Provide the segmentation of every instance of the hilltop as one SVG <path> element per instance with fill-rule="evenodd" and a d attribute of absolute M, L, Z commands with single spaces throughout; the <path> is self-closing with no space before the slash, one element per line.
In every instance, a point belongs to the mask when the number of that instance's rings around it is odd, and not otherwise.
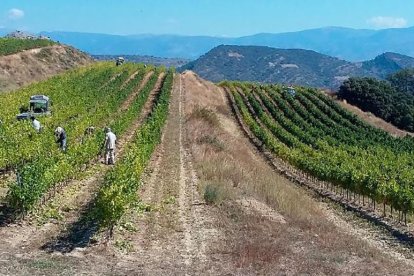
<path fill-rule="evenodd" d="M 32 82 L 46 79 L 49 77 L 62 72 L 66 70 L 91 63 L 93 60 L 90 56 L 72 47 L 58 44 L 48 40 L 15 39 L 16 44 L 10 43 L 10 39 L 3 39 L 2 42 L 6 41 L 9 48 L 0 54 L 0 92 L 5 91 L 12 90 Z"/>
<path fill-rule="evenodd" d="M 193 70 L 202 77 L 211 81 L 218 82 L 224 80 L 256 81 L 261 82 L 270 83 L 274 82 L 335 89 L 346 79 L 351 76 L 368 76 L 382 78 L 401 69 L 409 67 L 414 67 L 414 58 L 394 53 L 385 53 L 370 61 L 354 63 L 319 53 L 310 50 L 294 49 L 281 49 L 259 46 L 228 46 L 222 45 L 213 49 L 198 59 L 188 64 L 181 68 L 183 70 Z"/>

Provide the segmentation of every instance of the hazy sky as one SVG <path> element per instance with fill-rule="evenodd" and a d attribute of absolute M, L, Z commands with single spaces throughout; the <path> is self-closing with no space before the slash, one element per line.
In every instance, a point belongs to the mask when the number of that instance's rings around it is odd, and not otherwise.
<path fill-rule="evenodd" d="M 408 27 L 414 25 L 414 0 L 112 0 L 0 0 L 0 28 L 22 29 L 30 32 L 49 31 L 74 31 L 119 34 L 140 34 L 144 33 L 165 34 L 232 36 L 240 36 L 263 32 L 277 33 L 329 26 L 341 26 L 345 27 L 377 29 L 393 27 Z"/>

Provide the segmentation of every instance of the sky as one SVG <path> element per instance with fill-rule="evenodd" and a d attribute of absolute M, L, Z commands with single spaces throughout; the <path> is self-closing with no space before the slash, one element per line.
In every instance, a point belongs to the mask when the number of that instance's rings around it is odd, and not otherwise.
<path fill-rule="evenodd" d="M 410 27 L 414 25 L 414 0 L 69 0 L 65 1 L 55 0 L 0 0 L 0 28 L 17 29 L 36 33 L 42 31 L 67 31 L 118 34 L 122 35 L 137 34 L 167 34 L 220 36 L 235 37 L 261 33 L 279 33 L 331 26 L 347 27 L 361 29 L 377 29 Z"/>

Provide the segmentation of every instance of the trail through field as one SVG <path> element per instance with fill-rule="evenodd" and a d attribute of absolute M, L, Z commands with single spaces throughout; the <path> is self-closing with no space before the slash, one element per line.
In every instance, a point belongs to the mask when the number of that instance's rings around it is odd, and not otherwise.
<path fill-rule="evenodd" d="M 73 180 L 58 194 L 35 214 L 31 222 L 25 220 L 22 225 L 11 225 L 7 227 L 0 228 L 0 235 L 5 246 L 2 249 L 6 251 L 23 251 L 26 253 L 18 253 L 24 258 L 30 258 L 30 256 L 38 254 L 38 250 L 43 246 L 46 250 L 67 252 L 73 249 L 77 246 L 83 246 L 87 245 L 89 236 L 84 232 L 92 229 L 84 229 L 85 224 L 83 222 L 76 224 L 82 215 L 89 211 L 89 208 L 97 190 L 110 166 L 104 165 L 99 161 L 89 168 L 86 173 L 89 176 L 82 180 Z M 132 140 L 134 134 L 150 113 L 155 98 L 161 86 L 165 73 L 159 75 L 156 85 L 151 92 L 148 100 L 139 116 L 128 129 L 125 134 L 119 137 L 117 149 L 117 158 L 121 158 L 128 142 Z M 150 73 L 145 78 L 136 90 L 135 97 L 148 81 Z M 39 226 L 27 224 L 41 222 L 43 225 Z M 41 221 L 45 219 L 45 224 Z M 128 101 L 132 102 L 133 98 Z"/>
<path fill-rule="evenodd" d="M 117 270 L 131 273 L 138 272 L 151 275 L 174 274 L 202 274 L 217 271 L 218 267 L 211 265 L 211 256 L 207 256 L 209 250 L 208 246 L 222 236 L 215 225 L 216 216 L 212 212 L 210 207 L 205 204 L 198 190 L 198 180 L 191 160 L 191 156 L 186 147 L 186 115 L 184 111 L 185 93 L 190 93 L 183 89 L 181 76 L 176 76 L 169 114 L 162 141 L 153 157 L 150 165 L 151 169 L 144 178 L 141 194 L 142 201 L 150 206 L 151 212 L 147 213 L 141 218 L 136 218 L 138 226 L 138 234 L 118 233 L 119 237 L 125 239 L 136 251 L 129 254 L 119 259 L 125 259 L 116 265 Z"/>

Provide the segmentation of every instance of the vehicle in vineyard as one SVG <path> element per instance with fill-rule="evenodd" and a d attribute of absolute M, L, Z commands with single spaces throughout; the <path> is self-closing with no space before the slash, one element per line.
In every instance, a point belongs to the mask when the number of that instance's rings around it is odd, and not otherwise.
<path fill-rule="evenodd" d="M 125 61 L 126 60 L 122 57 L 118 57 L 116 61 L 116 66 L 118 66 L 122 65 Z"/>
<path fill-rule="evenodd" d="M 17 120 L 23 120 L 28 119 L 32 117 L 37 117 L 42 116 L 51 115 L 51 111 L 50 108 L 51 102 L 48 96 L 42 95 L 35 95 L 30 97 L 29 104 L 29 108 L 25 108 L 24 106 L 20 108 L 20 112 L 21 113 L 16 116 Z"/>
<path fill-rule="evenodd" d="M 293 97 L 296 95 L 296 91 L 293 86 L 287 86 L 289 87 L 285 88 L 285 91 L 290 95 Z"/>

